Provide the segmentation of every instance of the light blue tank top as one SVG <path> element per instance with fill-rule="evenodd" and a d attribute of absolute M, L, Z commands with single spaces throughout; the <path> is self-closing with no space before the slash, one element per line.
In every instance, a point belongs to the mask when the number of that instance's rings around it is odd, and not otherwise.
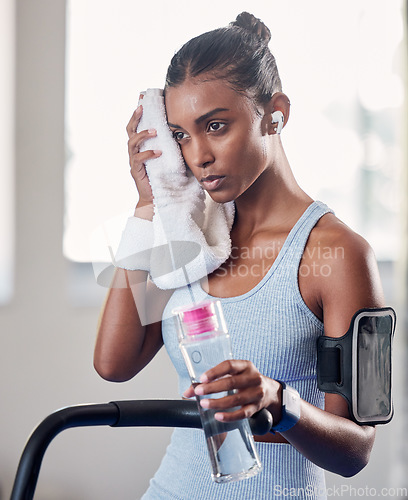
<path fill-rule="evenodd" d="M 243 295 L 220 299 L 231 339 L 234 358 L 251 360 L 261 373 L 273 379 L 285 381 L 298 390 L 301 398 L 320 408 L 324 409 L 324 394 L 318 390 L 316 380 L 316 340 L 323 332 L 323 324 L 306 305 L 301 295 L 298 284 L 299 266 L 309 234 L 320 218 L 331 210 L 323 203 L 315 201 L 305 211 L 290 232 L 273 264 L 258 284 L 251 290 Z M 175 429 L 165 456 L 143 499 L 206 500 L 220 499 L 225 500 L 268 500 L 289 496 L 297 498 L 326 499 L 324 471 L 304 457 L 291 445 L 274 443 L 257 443 L 257 448 L 264 468 L 257 476 L 234 483 L 216 484 L 211 480 L 209 459 L 202 429 Z M 190 291 L 185 287 L 176 290 L 167 304 L 162 325 L 162 333 L 165 346 L 178 374 L 180 395 L 191 384 L 179 347 L 175 324 L 169 313 L 173 308 L 193 303 Z M 198 282 L 192 285 L 193 300 L 198 301 L 210 298 Z"/>

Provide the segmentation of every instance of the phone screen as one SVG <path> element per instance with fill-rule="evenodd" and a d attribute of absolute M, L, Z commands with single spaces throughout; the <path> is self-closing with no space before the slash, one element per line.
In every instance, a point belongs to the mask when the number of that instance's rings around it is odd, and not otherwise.
<path fill-rule="evenodd" d="M 361 419 L 386 419 L 392 414 L 391 384 L 391 347 L 393 327 L 393 317 L 389 316 L 364 316 L 359 319 L 357 343 L 357 354 L 358 358 L 357 367 L 357 413 Z"/>

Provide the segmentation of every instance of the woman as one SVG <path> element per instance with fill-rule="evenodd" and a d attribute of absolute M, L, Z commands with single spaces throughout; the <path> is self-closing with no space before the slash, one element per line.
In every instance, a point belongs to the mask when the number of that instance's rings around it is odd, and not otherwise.
<path fill-rule="evenodd" d="M 205 399 L 207 407 L 218 410 L 215 417 L 225 421 L 249 417 L 261 408 L 267 408 L 278 425 L 282 417 L 282 381 L 294 387 L 300 394 L 300 419 L 288 430 L 256 438 L 264 472 L 248 480 L 222 485 L 212 484 L 208 468 L 204 436 L 200 430 L 176 429 L 165 457 L 144 498 L 211 499 L 269 499 L 290 494 L 299 498 L 325 498 L 323 468 L 347 477 L 356 474 L 367 464 L 375 436 L 375 427 L 358 425 L 351 420 L 346 402 L 340 395 L 320 393 L 316 383 L 316 340 L 321 334 L 337 338 L 346 332 L 353 314 L 362 307 L 383 307 L 383 296 L 374 255 L 367 242 L 336 218 L 329 208 L 308 196 L 297 184 L 284 152 L 273 113 L 281 111 L 285 126 L 289 117 L 290 103 L 282 88 L 275 61 L 267 46 L 270 39 L 269 29 L 251 14 L 243 13 L 228 27 L 212 31 L 189 41 L 172 59 L 166 79 L 165 98 L 168 121 L 188 167 L 214 201 L 221 203 L 235 200 L 236 213 L 231 235 L 233 249 L 229 259 L 203 282 L 192 285 L 198 297 L 220 297 L 232 339 L 235 360 L 222 363 L 207 372 L 207 379 L 194 389 L 189 385 L 188 376 L 179 352 L 173 321 L 165 320 L 142 326 L 130 287 L 110 290 L 101 318 L 95 352 L 95 367 L 102 377 L 116 381 L 129 380 L 150 361 L 164 343 L 180 375 L 180 387 L 184 398 L 235 389 L 235 394 L 221 399 Z M 140 145 L 156 131 L 135 132 L 143 110 L 138 107 L 127 126 L 131 171 L 139 193 L 135 216 L 151 220 L 153 215 L 153 197 L 144 166 L 144 161 L 160 156 L 160 151 L 139 152 Z M 153 293 L 168 310 L 188 302 L 188 291 L 182 287 L 171 294 L 158 294 L 150 281 L 144 288 L 138 287 L 137 307 Z M 118 270 L 115 279 L 147 283 L 146 272 Z M 238 411 L 223 411 L 238 406 Z"/>

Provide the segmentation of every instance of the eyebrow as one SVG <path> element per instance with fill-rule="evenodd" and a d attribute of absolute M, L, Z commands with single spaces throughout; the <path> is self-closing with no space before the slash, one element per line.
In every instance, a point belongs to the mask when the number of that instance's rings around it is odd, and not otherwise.
<path fill-rule="evenodd" d="M 227 108 L 216 108 L 202 115 L 196 119 L 195 120 L 195 124 L 198 125 L 203 121 L 204 121 L 213 115 L 217 113 L 227 111 L 231 111 Z M 173 123 L 168 122 L 168 125 L 173 128 L 182 128 L 182 127 L 176 124 L 171 124 Z"/>

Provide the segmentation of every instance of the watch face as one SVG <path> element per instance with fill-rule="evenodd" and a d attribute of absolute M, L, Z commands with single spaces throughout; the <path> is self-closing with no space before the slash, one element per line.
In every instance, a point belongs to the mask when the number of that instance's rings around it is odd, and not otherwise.
<path fill-rule="evenodd" d="M 288 430 L 294 426 L 298 421 L 300 417 L 300 397 L 298 392 L 293 388 L 282 384 L 283 385 L 282 400 L 282 416 L 280 420 L 276 425 L 272 427 L 273 431 L 278 432 L 284 432 Z"/>
<path fill-rule="evenodd" d="M 283 392 L 283 393 L 282 403 L 285 407 L 286 412 L 291 414 L 296 415 L 299 413 L 300 400 L 299 394 L 294 390 L 290 388 L 286 388 Z"/>

